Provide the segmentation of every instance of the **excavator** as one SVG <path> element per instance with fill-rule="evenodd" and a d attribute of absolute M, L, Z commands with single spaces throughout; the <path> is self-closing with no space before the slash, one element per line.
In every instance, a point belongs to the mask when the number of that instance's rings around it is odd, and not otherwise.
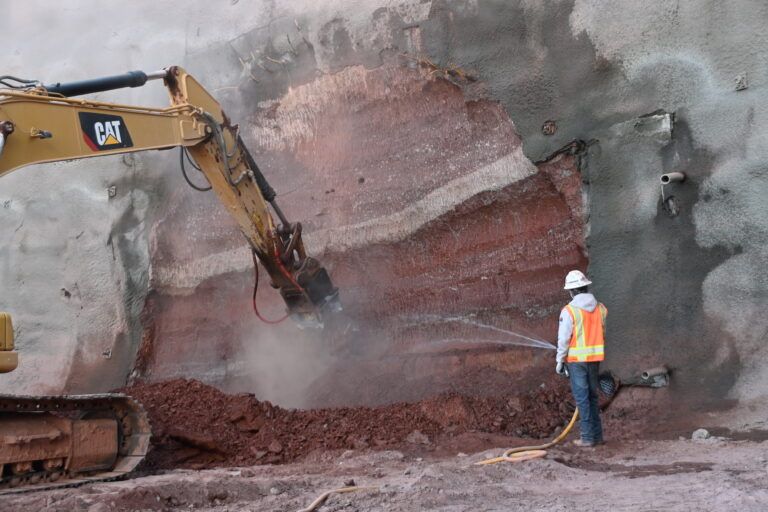
<path fill-rule="evenodd" d="M 322 326 L 323 319 L 341 308 L 337 291 L 323 265 L 307 254 L 302 240 L 302 224 L 289 222 L 276 202 L 276 195 L 247 149 L 239 133 L 213 96 L 181 67 L 173 66 L 153 73 L 136 72 L 75 82 L 49 84 L 7 76 L 0 77 L 0 176 L 30 164 L 70 160 L 142 151 L 179 148 L 181 169 L 186 182 L 198 190 L 212 190 L 234 218 L 251 249 L 255 265 L 260 262 L 287 306 L 286 314 L 303 326 Z M 140 403 L 123 394 L 111 393 L 94 395 L 44 396 L 0 395 L 0 494 L 124 478 L 142 461 L 149 447 L 150 425 Z M 170 107 L 159 108 L 102 102 L 79 97 L 121 88 L 142 86 L 152 80 L 162 80 L 170 95 Z M 19 365 L 10 313 L 0 313 L 0 373 L 12 372 Z M 187 173 L 187 165 L 205 176 L 207 186 L 196 185 Z M 260 316 L 255 302 L 257 281 L 254 287 L 254 311 Z"/>

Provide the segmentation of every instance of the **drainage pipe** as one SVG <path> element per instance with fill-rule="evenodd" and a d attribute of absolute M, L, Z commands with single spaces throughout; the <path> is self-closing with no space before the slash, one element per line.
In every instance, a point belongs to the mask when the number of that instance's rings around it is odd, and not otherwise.
<path fill-rule="evenodd" d="M 664 185 L 674 182 L 680 182 L 684 181 L 686 177 L 684 173 L 680 172 L 672 172 L 670 173 L 662 174 L 660 178 L 661 184 Z"/>
<path fill-rule="evenodd" d="M 643 380 L 648 380 L 654 377 L 668 374 L 669 370 L 664 366 L 660 366 L 641 372 L 641 376 Z"/>

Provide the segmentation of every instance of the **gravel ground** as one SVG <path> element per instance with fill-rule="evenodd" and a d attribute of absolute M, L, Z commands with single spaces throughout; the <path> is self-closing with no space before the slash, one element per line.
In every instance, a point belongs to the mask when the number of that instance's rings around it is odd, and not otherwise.
<path fill-rule="evenodd" d="M 361 486 L 376 486 L 378 491 L 332 496 L 319 511 L 528 511 L 714 511 L 768 511 L 768 442 L 742 441 L 713 438 L 702 440 L 614 442 L 602 447 L 581 450 L 567 445 L 550 451 L 547 458 L 521 463 L 479 467 L 471 464 L 499 450 L 424 459 L 394 451 L 317 452 L 300 463 L 198 471 L 180 470 L 118 482 L 92 485 L 74 489 L 3 496 L 2 511 L 83 511 L 94 512 L 198 510 L 207 511 L 296 511 L 306 506 L 323 491 L 343 486 L 350 480 Z"/>

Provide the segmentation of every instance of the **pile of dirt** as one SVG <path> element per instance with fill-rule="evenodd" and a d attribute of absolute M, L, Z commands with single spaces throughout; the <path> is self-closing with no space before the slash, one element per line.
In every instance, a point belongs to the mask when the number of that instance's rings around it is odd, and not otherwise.
<path fill-rule="evenodd" d="M 157 383 L 137 385 L 120 390 L 138 399 L 148 412 L 153 430 L 152 449 L 146 460 L 147 468 L 154 469 L 184 467 L 195 468 L 266 463 L 282 463 L 296 461 L 314 451 L 346 449 L 386 449 L 408 445 L 431 446 L 437 439 L 469 432 L 485 432 L 537 438 L 548 436 L 567 419 L 572 410 L 565 380 L 554 380 L 523 396 L 486 398 L 447 394 L 413 403 L 397 403 L 374 408 L 360 407 L 301 410 L 286 410 L 248 394 L 230 395 L 195 380 L 178 379 Z"/>

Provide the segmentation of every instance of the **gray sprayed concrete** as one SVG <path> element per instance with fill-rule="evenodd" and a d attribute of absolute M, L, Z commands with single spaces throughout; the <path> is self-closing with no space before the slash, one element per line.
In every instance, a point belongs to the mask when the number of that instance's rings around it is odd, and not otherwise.
<path fill-rule="evenodd" d="M 590 142 L 583 169 L 590 271 L 596 293 L 610 310 L 608 365 L 622 376 L 664 362 L 675 369 L 674 387 L 680 397 L 749 399 L 767 395 L 768 373 L 760 363 L 766 356 L 768 288 L 764 270 L 768 233 L 765 101 L 768 6 L 758 1 L 497 1 L 325 2 L 187 2 L 183 10 L 171 2 L 141 2 L 130 7 L 74 2 L 54 15 L 42 1 L 12 7 L 2 22 L 10 44 L 6 73 L 61 80 L 181 63 L 217 94 L 228 111 L 237 113 L 251 139 L 266 148 L 275 142 L 247 120 L 247 114 L 287 95 L 290 90 L 358 65 L 370 70 L 396 61 L 400 52 L 427 58 L 438 66 L 459 68 L 478 77 L 465 94 L 500 102 L 514 122 L 528 160 L 538 161 L 576 138 Z M 205 278 L 246 270 L 248 255 L 235 242 L 238 233 L 218 212 L 214 198 L 185 191 L 172 156 L 149 154 L 126 160 L 112 158 L 31 168 L 4 178 L 0 189 L 2 254 L 0 307 L 14 312 L 26 367 L 0 381 L 0 390 L 95 391 L 121 385 L 133 368 L 133 358 L 145 333 L 140 316 L 147 294 L 156 291 L 188 297 Z M 211 212 L 228 253 L 223 259 L 189 246 L 171 267 L 150 257 L 153 235 L 171 208 L 185 203 L 195 212 Z M 110 94 L 109 99 L 164 104 L 161 87 Z M 661 202 L 660 174 L 672 171 L 686 172 L 687 181 L 665 187 L 665 197 L 674 196 L 675 216 Z M 206 215 L 199 214 L 189 231 L 195 240 L 205 239 Z M 38 33 L 63 43 L 54 50 L 27 35 Z M 557 131 L 548 137 L 540 130 L 546 120 L 555 120 Z M 215 361 L 194 378 L 222 371 Z M 737 92 L 736 79 L 745 75 L 748 87 Z M 270 162 L 269 169 L 288 169 L 289 162 Z M 78 382 L 86 370 L 102 377 Z M 117 196 L 109 199 L 106 188 L 117 185 Z"/>
<path fill-rule="evenodd" d="M 527 156 L 537 160 L 572 139 L 596 140 L 590 149 L 584 186 L 589 206 L 589 259 L 596 293 L 610 309 L 608 365 L 626 375 L 647 365 L 666 363 L 676 370 L 675 385 L 687 393 L 747 398 L 765 393 L 767 375 L 760 367 L 768 325 L 762 311 L 768 303 L 768 290 L 760 262 L 765 262 L 767 176 L 765 163 L 766 109 L 761 99 L 768 71 L 763 57 L 767 41 L 763 29 L 768 13 L 763 2 L 479 2 L 470 8 L 464 2 L 436 2 L 422 32 L 429 55 L 475 72 L 487 83 L 491 95 L 503 102 L 521 134 Z M 666 187 L 666 194 L 674 195 L 680 213 L 672 218 L 662 209 L 659 175 L 673 171 L 686 172 L 688 181 Z M 661 110 L 674 114 L 674 125 L 669 133 L 640 116 Z M 556 120 L 558 130 L 553 137 L 540 132 L 545 120 Z M 747 75 L 749 88 L 736 91 L 736 78 Z"/>

